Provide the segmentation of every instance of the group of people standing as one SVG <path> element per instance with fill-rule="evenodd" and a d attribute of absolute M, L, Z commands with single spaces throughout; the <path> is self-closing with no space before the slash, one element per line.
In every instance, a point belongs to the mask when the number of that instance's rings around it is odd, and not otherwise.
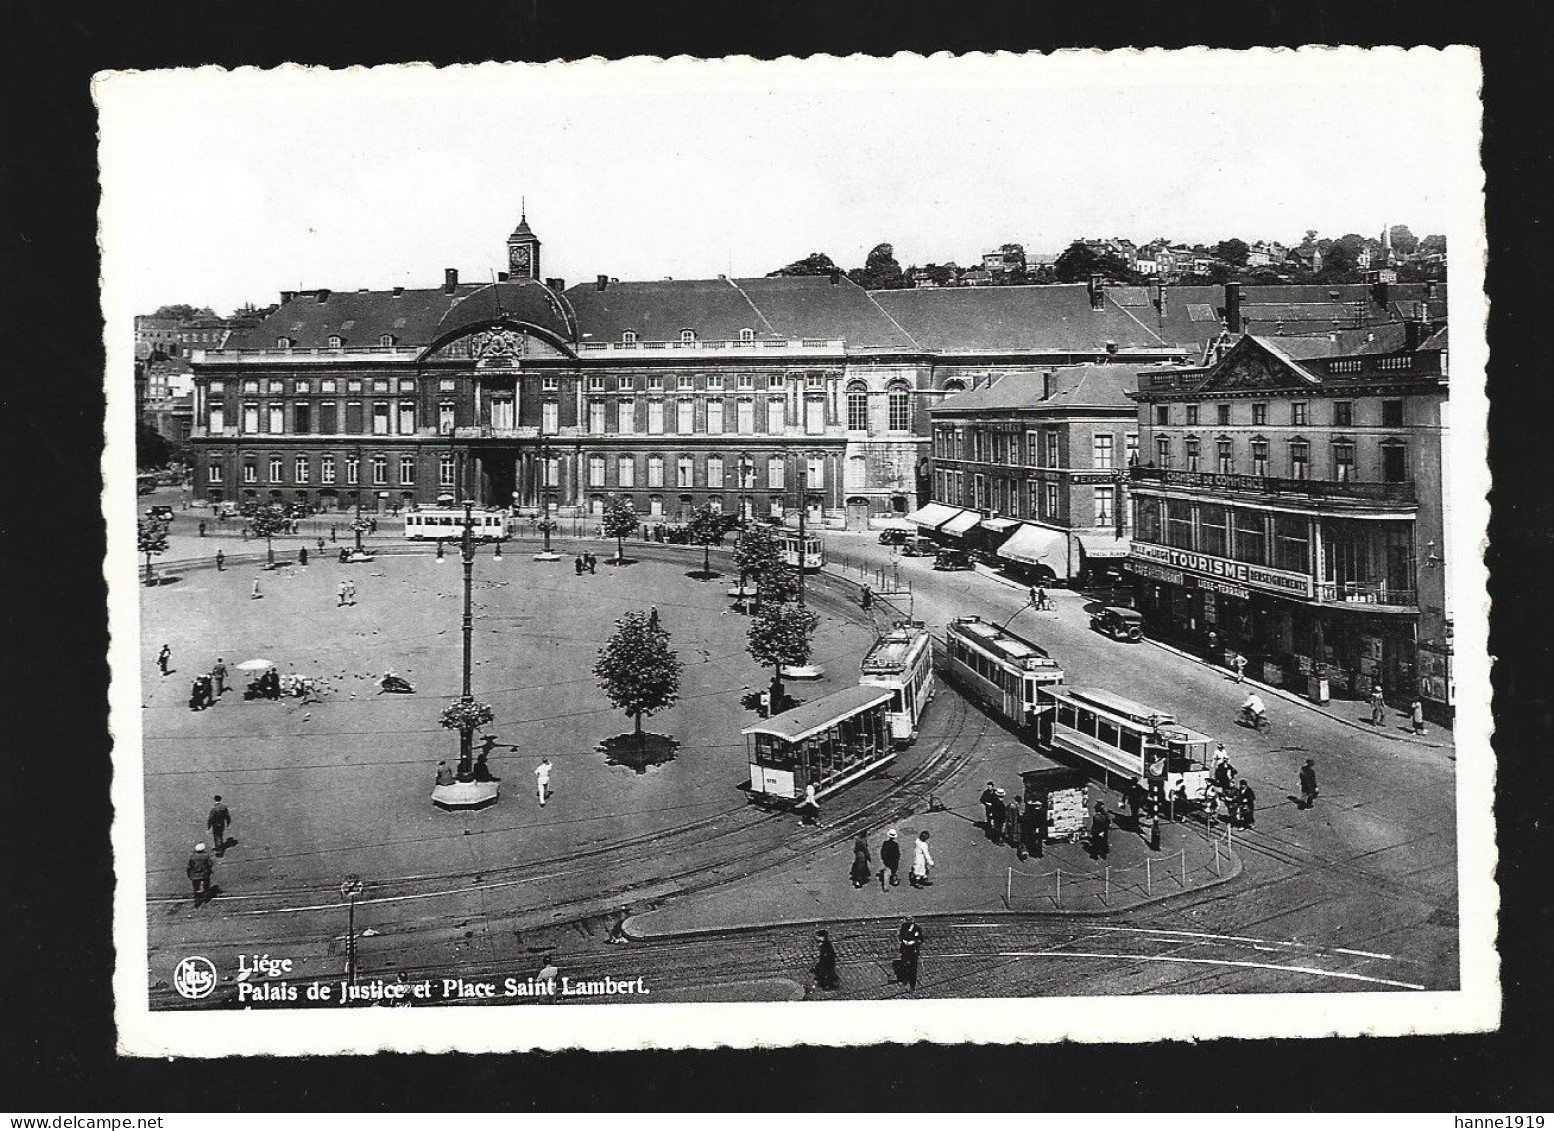
<path fill-rule="evenodd" d="M 1025 860 L 1029 855 L 1042 856 L 1047 835 L 1049 816 L 1042 798 L 1037 794 L 1025 800 L 1018 793 L 1012 796 L 990 779 L 979 799 L 984 815 L 982 824 L 986 837 L 996 845 L 1014 848 L 1018 859 Z"/>
<path fill-rule="evenodd" d="M 223 659 L 219 658 L 209 672 L 198 675 L 192 680 L 188 705 L 190 710 L 199 711 L 215 705 L 218 699 L 226 690 L 228 671 Z M 172 673 L 170 645 L 164 643 L 158 653 L 157 662 L 160 672 L 164 677 Z"/>
<path fill-rule="evenodd" d="M 575 574 L 581 577 L 584 573 L 595 574 L 597 570 L 597 557 L 590 550 L 575 556 L 574 563 Z"/>
<path fill-rule="evenodd" d="M 879 848 L 879 867 L 876 871 L 866 834 L 860 831 L 855 838 L 850 876 L 854 889 L 860 889 L 877 878 L 882 891 L 898 885 L 902 856 L 898 830 L 889 828 Z M 931 832 L 922 829 L 913 843 L 913 855 L 908 877 L 909 884 L 916 889 L 932 885 L 929 873 L 935 862 L 929 847 Z"/>

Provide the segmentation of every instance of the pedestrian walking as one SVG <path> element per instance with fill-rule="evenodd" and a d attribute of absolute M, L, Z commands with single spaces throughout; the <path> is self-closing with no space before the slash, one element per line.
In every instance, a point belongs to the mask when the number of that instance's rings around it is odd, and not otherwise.
<path fill-rule="evenodd" d="M 191 711 L 200 711 L 206 705 L 203 700 L 203 686 L 199 678 L 195 678 L 191 683 L 191 688 L 188 706 Z"/>
<path fill-rule="evenodd" d="M 262 595 L 260 581 L 256 576 L 252 584 L 251 595 L 251 599 L 261 599 Z"/>
<path fill-rule="evenodd" d="M 996 845 L 1002 845 L 1005 821 L 1007 812 L 1006 791 L 1001 788 L 997 788 L 989 808 L 989 829 L 992 842 Z"/>
<path fill-rule="evenodd" d="M 1373 727 L 1383 726 L 1385 719 L 1385 700 L 1383 690 L 1379 684 L 1375 684 L 1372 689 L 1370 698 L 1371 714 L 1371 723 Z"/>
<path fill-rule="evenodd" d="M 207 523 L 202 519 L 198 524 L 198 533 L 199 537 L 204 538 L 207 532 Z"/>
<path fill-rule="evenodd" d="M 500 781 L 499 777 L 495 776 L 490 770 L 487 751 L 483 750 L 477 754 L 473 768 L 473 777 L 476 782 L 491 783 Z"/>
<path fill-rule="evenodd" d="M 1302 798 L 1299 807 L 1305 809 L 1310 809 L 1318 795 L 1317 777 L 1313 759 L 1307 759 L 1299 772 L 1299 781 Z"/>
<path fill-rule="evenodd" d="M 324 552 L 326 547 L 324 539 L 320 537 L 321 538 L 316 539 L 317 551 L 321 556 Z"/>
<path fill-rule="evenodd" d="M 886 889 L 887 885 L 893 887 L 899 884 L 899 872 L 901 853 L 897 830 L 889 829 L 880 849 L 880 859 L 882 867 L 878 873 L 882 890 Z"/>
<path fill-rule="evenodd" d="M 589 551 L 585 556 L 585 564 L 590 575 L 596 575 L 597 569 L 597 556 Z"/>
<path fill-rule="evenodd" d="M 1025 858 L 1022 835 L 1022 815 L 1019 797 L 1014 797 L 1007 804 L 1005 810 L 1003 843 L 1014 848 L 1019 859 Z"/>
<path fill-rule="evenodd" d="M 649 623 L 649 628 L 656 629 L 659 627 L 659 615 L 656 606 L 650 606 Z"/>
<path fill-rule="evenodd" d="M 224 571 L 224 564 L 225 556 L 223 551 L 218 549 L 215 556 L 215 562 L 218 572 Z"/>
<path fill-rule="evenodd" d="M 574 569 L 575 575 L 580 577 L 584 571 L 584 563 L 580 554 L 574 558 Z"/>
<path fill-rule="evenodd" d="M 544 807 L 549 797 L 552 792 L 550 782 L 552 767 L 548 757 L 543 757 L 533 772 L 536 779 L 536 789 L 540 806 Z"/>
<path fill-rule="evenodd" d="M 1111 824 L 1111 817 L 1103 801 L 1097 801 L 1091 820 L 1091 854 L 1093 858 L 1105 859 L 1109 854 L 1109 831 Z"/>
<path fill-rule="evenodd" d="M 369 518 L 369 533 L 375 535 L 378 531 L 378 526 L 376 518 Z"/>
<path fill-rule="evenodd" d="M 932 881 L 929 877 L 929 869 L 936 865 L 929 849 L 930 832 L 923 829 L 914 845 L 914 856 L 908 880 L 912 886 L 919 888 L 931 885 Z"/>
<path fill-rule="evenodd" d="M 1231 787 L 1231 781 L 1236 772 L 1229 759 L 1228 752 L 1222 743 L 1217 746 L 1213 759 L 1211 778 L 1220 791 L 1228 793 Z"/>
<path fill-rule="evenodd" d="M 1248 779 L 1243 777 L 1240 782 L 1235 797 L 1236 823 L 1243 828 L 1252 827 L 1255 823 L 1255 793 Z"/>
<path fill-rule="evenodd" d="M 337 589 L 338 596 L 337 607 L 344 607 L 346 603 L 347 591 L 347 584 L 345 580 L 341 579 L 338 584 Z"/>
<path fill-rule="evenodd" d="M 990 780 L 986 783 L 986 787 L 980 796 L 979 801 L 983 808 L 984 814 L 984 827 L 985 835 L 992 839 L 992 825 L 993 803 L 997 798 L 997 788 L 994 782 Z"/>
<path fill-rule="evenodd" d="M 1410 705 L 1410 717 L 1414 735 L 1423 736 L 1426 732 L 1422 700 L 1416 695 Z"/>
<path fill-rule="evenodd" d="M 818 823 L 820 810 L 813 783 L 806 785 L 803 799 L 798 806 L 799 812 L 799 824 L 812 826 Z"/>
<path fill-rule="evenodd" d="M 899 955 L 896 964 L 897 979 L 899 983 L 915 990 L 918 982 L 921 950 L 924 937 L 924 933 L 911 916 L 906 916 L 898 930 Z"/>
<path fill-rule="evenodd" d="M 1232 661 L 1235 680 L 1238 684 L 1243 682 L 1246 668 L 1246 658 L 1237 652 Z"/>
<path fill-rule="evenodd" d="M 299 548 L 298 560 L 298 564 L 304 568 L 308 565 L 309 554 L 306 546 Z"/>
<path fill-rule="evenodd" d="M 332 544 L 338 541 L 337 536 L 337 525 L 331 524 L 329 531 L 329 539 Z"/>
<path fill-rule="evenodd" d="M 872 588 L 866 584 L 862 587 L 860 601 L 862 609 L 867 611 L 872 609 L 874 598 Z"/>
<path fill-rule="evenodd" d="M 211 671 L 215 695 L 220 696 L 225 694 L 228 671 L 223 658 L 219 657 Z"/>
<path fill-rule="evenodd" d="M 226 845 L 226 832 L 233 823 L 229 807 L 224 803 L 221 795 L 215 795 L 213 807 L 209 811 L 206 824 L 211 834 L 211 840 L 217 857 L 223 857 Z"/>
<path fill-rule="evenodd" d="M 1039 794 L 1033 794 L 1026 801 L 1023 813 L 1023 846 L 1038 859 L 1044 855 L 1047 819 L 1045 802 Z"/>
<path fill-rule="evenodd" d="M 196 909 L 211 897 L 211 887 L 214 868 L 214 862 L 206 853 L 206 845 L 202 842 L 196 844 L 186 866 L 186 873 L 192 884 L 194 905 Z"/>
<path fill-rule="evenodd" d="M 1130 821 L 1136 829 L 1141 827 L 1140 822 L 1141 813 L 1147 796 L 1147 790 L 1141 778 L 1135 778 L 1124 786 L 1125 801 L 1129 810 Z"/>
<path fill-rule="evenodd" d="M 854 855 L 850 875 L 854 888 L 859 889 L 869 882 L 873 875 L 872 864 L 872 857 L 864 832 L 859 832 L 855 839 L 853 850 Z"/>
<path fill-rule="evenodd" d="M 159 652 L 157 658 L 158 665 L 163 676 L 169 675 L 170 669 L 170 646 L 164 643 Z"/>
<path fill-rule="evenodd" d="M 353 577 L 346 580 L 346 591 L 347 601 L 349 605 L 353 606 L 357 603 L 356 598 L 356 584 Z"/>
<path fill-rule="evenodd" d="M 827 930 L 819 929 L 815 936 L 819 944 L 817 959 L 813 971 L 816 986 L 821 989 L 830 990 L 837 988 L 841 983 L 837 970 L 837 959 L 835 950 Z"/>

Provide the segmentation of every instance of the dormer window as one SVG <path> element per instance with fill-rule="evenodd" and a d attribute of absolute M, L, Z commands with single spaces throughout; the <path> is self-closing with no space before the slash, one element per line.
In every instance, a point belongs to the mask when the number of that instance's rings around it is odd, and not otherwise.
<path fill-rule="evenodd" d="M 327 340 L 327 344 L 329 349 L 338 349 L 342 347 L 343 343 L 343 339 L 338 335 L 330 335 Z"/>
<path fill-rule="evenodd" d="M 742 343 L 752 343 L 754 340 L 754 333 L 753 329 L 747 328 L 742 328 L 739 332 L 739 341 Z"/>
<path fill-rule="evenodd" d="M 693 344 L 696 340 L 696 335 L 694 330 L 689 328 L 680 330 L 679 340 L 682 345 Z"/>
<path fill-rule="evenodd" d="M 288 337 L 283 336 L 277 338 L 275 344 L 277 349 L 290 349 L 293 344 L 292 340 Z"/>
<path fill-rule="evenodd" d="M 380 336 L 379 345 L 386 348 L 393 347 L 396 343 L 396 339 L 394 335 L 390 334 L 384 334 Z"/>
<path fill-rule="evenodd" d="M 621 340 L 623 345 L 633 345 L 637 343 L 638 339 L 637 332 L 633 330 L 627 330 L 622 332 Z"/>

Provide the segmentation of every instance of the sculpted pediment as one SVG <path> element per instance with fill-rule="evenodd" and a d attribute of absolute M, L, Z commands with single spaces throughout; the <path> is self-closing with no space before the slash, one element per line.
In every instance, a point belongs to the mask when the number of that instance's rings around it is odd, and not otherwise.
<path fill-rule="evenodd" d="M 1212 371 L 1203 388 L 1209 390 L 1287 389 L 1308 387 L 1312 382 L 1311 377 L 1248 339 L 1229 352 Z"/>

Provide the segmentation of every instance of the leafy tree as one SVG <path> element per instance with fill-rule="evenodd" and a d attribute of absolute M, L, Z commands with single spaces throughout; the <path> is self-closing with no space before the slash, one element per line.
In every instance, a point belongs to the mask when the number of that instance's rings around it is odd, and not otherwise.
<path fill-rule="evenodd" d="M 1057 259 L 1053 266 L 1057 281 L 1067 283 L 1087 281 L 1092 274 L 1099 274 L 1112 281 L 1125 282 L 1132 278 L 1133 266 L 1116 253 L 1102 251 L 1087 245 L 1082 241 L 1074 241 Z"/>
<path fill-rule="evenodd" d="M 880 243 L 869 252 L 864 267 L 848 272 L 848 277 L 854 282 L 867 289 L 901 289 L 910 285 L 894 255 L 893 245 L 889 243 Z"/>
<path fill-rule="evenodd" d="M 1212 254 L 1217 258 L 1227 263 L 1237 266 L 1245 266 L 1250 252 L 1249 246 L 1243 240 L 1232 238 L 1218 242 L 1212 250 Z"/>
<path fill-rule="evenodd" d="M 1432 234 L 1424 237 L 1419 243 L 1417 249 L 1419 253 L 1427 255 L 1434 254 L 1444 255 L 1447 251 L 1447 241 L 1445 235 Z"/>
<path fill-rule="evenodd" d="M 624 539 L 635 532 L 638 526 L 638 518 L 631 500 L 625 497 L 612 495 L 605 502 L 602 525 L 605 536 L 617 538 L 617 561 L 624 561 Z"/>
<path fill-rule="evenodd" d="M 616 631 L 601 649 L 593 671 L 601 688 L 614 706 L 632 716 L 639 752 L 643 746 L 642 718 L 674 704 L 678 700 L 683 665 L 670 645 L 670 634 L 644 612 L 629 612 L 616 622 Z"/>
<path fill-rule="evenodd" d="M 954 272 L 949 266 L 930 263 L 921 268 L 923 272 L 930 281 L 940 286 L 947 286 L 954 283 Z"/>
<path fill-rule="evenodd" d="M 151 317 L 167 318 L 185 321 L 198 317 L 215 317 L 215 311 L 208 307 L 196 307 L 182 303 L 163 305 L 156 310 Z"/>
<path fill-rule="evenodd" d="M 287 521 L 287 516 L 283 508 L 277 503 L 261 504 L 249 499 L 240 508 L 240 512 L 247 520 L 254 535 L 265 539 L 267 546 L 267 563 L 272 567 L 275 563 L 272 538 L 284 529 Z"/>
<path fill-rule="evenodd" d="M 814 276 L 827 275 L 839 269 L 826 253 L 815 252 L 778 270 L 768 273 L 767 277 L 794 276 Z"/>
<path fill-rule="evenodd" d="M 1006 267 L 1023 269 L 1026 262 L 1025 251 L 1023 245 L 1016 243 L 1007 243 L 1000 245 L 999 250 L 1003 257 L 1003 261 Z"/>
<path fill-rule="evenodd" d="M 143 421 L 136 426 L 136 461 L 138 470 L 160 469 L 166 467 L 172 455 L 171 444 L 155 429 Z"/>
<path fill-rule="evenodd" d="M 1412 255 L 1418 249 L 1420 242 L 1419 238 L 1412 233 L 1408 226 L 1399 224 L 1390 227 L 1389 232 L 1392 247 L 1394 251 L 1403 256 Z"/>
<path fill-rule="evenodd" d="M 1323 252 L 1323 264 L 1320 275 L 1323 280 L 1336 282 L 1357 281 L 1359 270 L 1358 262 L 1360 253 L 1366 248 L 1366 239 L 1358 234 L 1350 233 L 1332 242 Z"/>
<path fill-rule="evenodd" d="M 804 665 L 810 659 L 813 634 L 819 622 L 818 616 L 805 607 L 788 601 L 765 602 L 751 621 L 748 631 L 747 651 L 758 664 L 774 669 L 771 687 L 773 711 L 783 698 L 781 667 Z"/>
<path fill-rule="evenodd" d="M 742 532 L 735 546 L 733 555 L 740 572 L 740 589 L 744 588 L 748 579 L 755 578 L 759 584 L 761 579 L 770 575 L 783 564 L 779 545 L 771 530 L 763 524 L 751 523 Z"/>
<path fill-rule="evenodd" d="M 138 520 L 137 529 L 137 547 L 139 552 L 145 555 L 146 567 L 145 583 L 150 586 L 153 580 L 152 557 L 164 553 L 168 547 L 168 524 L 164 521 L 147 517 Z"/>
<path fill-rule="evenodd" d="M 721 543 L 726 527 L 725 516 L 709 505 L 704 505 L 694 511 L 687 525 L 687 536 L 692 544 L 703 545 L 704 551 L 703 576 L 711 576 L 710 563 L 710 545 Z"/>

